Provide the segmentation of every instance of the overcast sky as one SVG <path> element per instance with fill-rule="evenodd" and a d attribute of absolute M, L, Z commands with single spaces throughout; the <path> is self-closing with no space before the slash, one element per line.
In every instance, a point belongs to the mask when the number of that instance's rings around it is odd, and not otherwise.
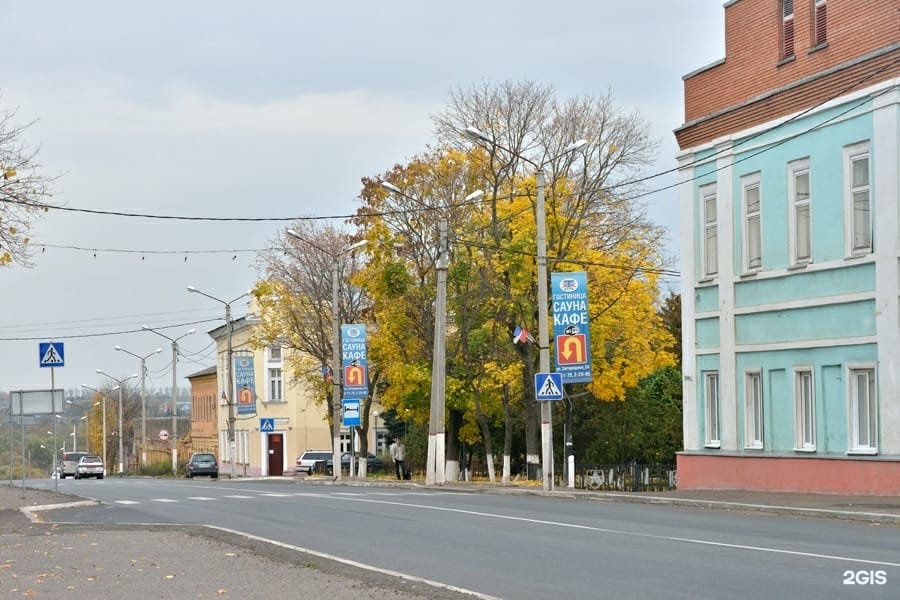
<path fill-rule="evenodd" d="M 338 2 L 265 1 L 50 2 L 31 0 L 4 4 L 0 26 L 5 51 L 0 72 L 0 109 L 16 111 L 19 124 L 35 120 L 24 141 L 38 150 L 44 174 L 59 177 L 54 200 L 74 208 L 202 217 L 275 217 L 345 215 L 356 210 L 361 177 L 376 175 L 424 150 L 434 140 L 431 117 L 446 105 L 449 90 L 487 81 L 528 80 L 554 87 L 559 98 L 612 92 L 620 108 L 642 111 L 662 145 L 654 171 L 675 167 L 673 130 L 683 121 L 682 75 L 724 56 L 724 0 L 561 0 L 551 3 L 526 0 L 457 0 L 453 2 L 343 0 Z M 51 369 L 39 368 L 38 342 L 54 339 L 65 343 L 65 367 L 55 369 L 56 387 L 103 386 L 97 367 L 119 378 L 139 371 L 139 360 L 114 349 L 116 345 L 143 356 L 162 346 L 164 352 L 147 360 L 150 388 L 171 385 L 170 342 L 139 328 L 146 323 L 174 338 L 196 326 L 179 344 L 187 357 L 178 364 L 179 386 L 186 386 L 183 376 L 214 364 L 212 341 L 205 332 L 225 322 L 223 305 L 185 290 L 189 284 L 227 301 L 250 288 L 256 278 L 253 252 L 153 254 L 159 251 L 265 249 L 287 222 L 231 223 L 155 220 L 52 211 L 35 227 L 36 266 L 0 268 L 0 390 L 49 389 Z M 676 190 L 666 190 L 648 197 L 650 218 L 669 229 L 669 251 L 674 256 L 678 246 Z M 675 182 L 670 175 L 651 182 L 655 188 Z M 246 306 L 238 304 L 234 316 L 243 316 Z"/>

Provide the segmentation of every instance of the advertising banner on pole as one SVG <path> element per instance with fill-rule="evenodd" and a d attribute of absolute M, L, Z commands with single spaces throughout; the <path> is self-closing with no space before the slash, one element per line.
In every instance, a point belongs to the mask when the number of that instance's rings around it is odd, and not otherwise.
<path fill-rule="evenodd" d="M 365 324 L 342 324 L 341 330 L 343 398 L 366 398 L 368 394 L 367 349 L 366 328 Z"/>
<path fill-rule="evenodd" d="M 562 376 L 563 383 L 592 382 L 587 276 L 586 272 L 551 273 L 551 299 L 552 303 L 554 344 L 557 370 Z"/>
<path fill-rule="evenodd" d="M 234 359 L 234 364 L 235 384 L 237 400 L 237 409 L 236 411 L 238 415 L 248 415 L 257 414 L 256 403 L 254 362 L 253 356 L 239 356 Z"/>

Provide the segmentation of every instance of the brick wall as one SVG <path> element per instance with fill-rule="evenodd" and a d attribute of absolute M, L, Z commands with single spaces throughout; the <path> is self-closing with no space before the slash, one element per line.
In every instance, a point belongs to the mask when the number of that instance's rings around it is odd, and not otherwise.
<path fill-rule="evenodd" d="M 738 0 L 725 8 L 726 62 L 698 72 L 685 79 L 685 121 L 689 122 L 723 110 L 752 98 L 900 41 L 900 11 L 897 0 L 827 0 L 827 45 L 813 51 L 813 0 L 794 0 L 794 60 L 781 61 L 781 0 Z"/>

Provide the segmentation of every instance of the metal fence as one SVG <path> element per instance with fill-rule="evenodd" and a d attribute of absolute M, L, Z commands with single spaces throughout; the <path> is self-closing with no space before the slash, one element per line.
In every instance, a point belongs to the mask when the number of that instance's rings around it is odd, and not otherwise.
<path fill-rule="evenodd" d="M 629 463 L 631 464 L 599 465 L 577 465 L 575 475 L 575 487 L 581 489 L 600 491 L 642 492 L 671 490 L 676 488 L 676 473 L 674 465 Z"/>

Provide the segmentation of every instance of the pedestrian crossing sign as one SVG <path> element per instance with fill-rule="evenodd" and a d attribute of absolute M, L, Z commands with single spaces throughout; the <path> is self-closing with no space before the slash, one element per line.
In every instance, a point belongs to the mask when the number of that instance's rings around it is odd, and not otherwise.
<path fill-rule="evenodd" d="M 559 400 L 563 399 L 563 394 L 562 373 L 554 372 L 556 373 L 535 373 L 535 396 L 537 401 Z"/>
<path fill-rule="evenodd" d="M 275 418 L 260 418 L 260 432 L 275 432 Z"/>
<path fill-rule="evenodd" d="M 64 358 L 64 344 L 61 342 L 41 342 L 39 345 L 39 363 L 40 367 L 63 367 L 65 363 Z"/>

